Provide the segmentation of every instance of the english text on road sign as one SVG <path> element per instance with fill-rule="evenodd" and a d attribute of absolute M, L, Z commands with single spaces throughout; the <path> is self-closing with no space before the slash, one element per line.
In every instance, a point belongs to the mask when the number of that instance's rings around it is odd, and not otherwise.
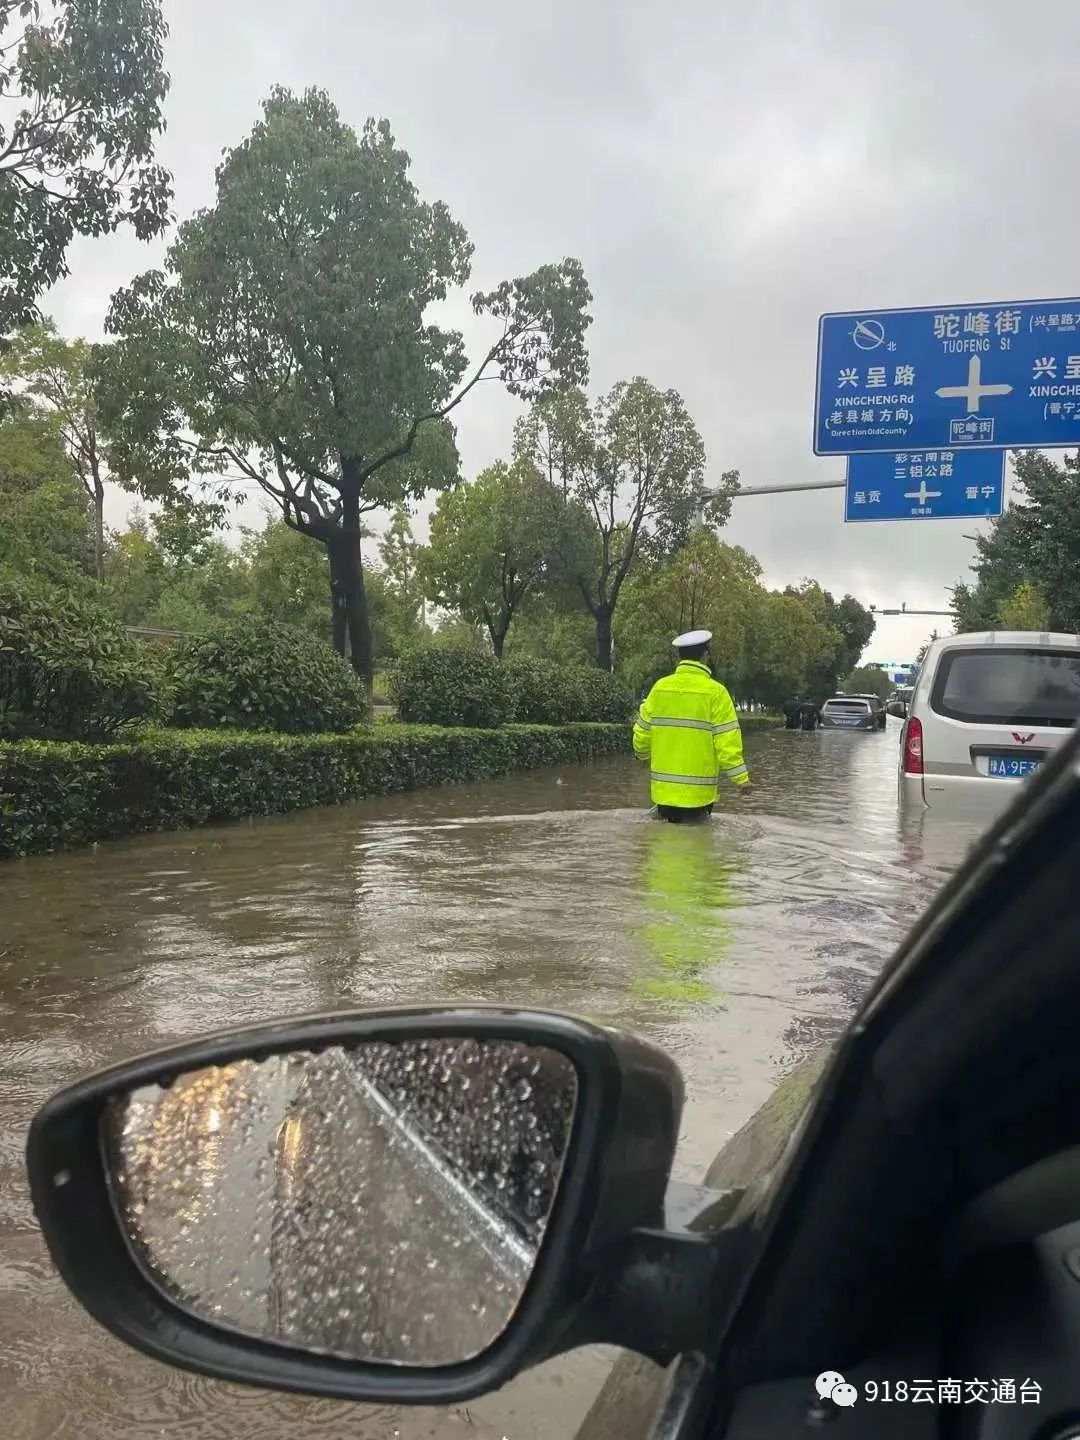
<path fill-rule="evenodd" d="M 813 450 L 821 455 L 947 447 L 1058 447 L 1080 444 L 1080 298 L 826 314 L 820 318 Z"/>
<path fill-rule="evenodd" d="M 930 449 L 854 455 L 849 457 L 845 502 L 845 522 L 868 521 L 965 518 L 1001 515 L 1003 506 L 1005 452 L 991 449 Z"/>

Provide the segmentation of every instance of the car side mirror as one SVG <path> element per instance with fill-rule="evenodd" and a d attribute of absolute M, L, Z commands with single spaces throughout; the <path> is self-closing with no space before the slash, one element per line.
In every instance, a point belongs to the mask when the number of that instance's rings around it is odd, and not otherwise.
<path fill-rule="evenodd" d="M 694 1336 L 709 1266 L 696 1254 L 691 1315 L 659 1321 L 650 1275 L 677 1297 L 678 1287 L 657 1274 L 665 1198 L 684 1094 L 679 1070 L 664 1052 L 627 1034 L 568 1017 L 511 1010 L 424 1009 L 307 1018 L 234 1030 L 122 1064 L 62 1090 L 34 1118 L 26 1148 L 33 1202 L 54 1262 L 80 1303 L 121 1339 L 169 1363 L 232 1380 L 346 1398 L 448 1403 L 494 1388 L 525 1366 L 575 1344 L 615 1339 L 666 1360 Z"/>

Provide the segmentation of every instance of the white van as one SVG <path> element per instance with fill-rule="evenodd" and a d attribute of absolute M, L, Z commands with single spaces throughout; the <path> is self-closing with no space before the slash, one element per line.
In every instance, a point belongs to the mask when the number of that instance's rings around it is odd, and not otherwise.
<path fill-rule="evenodd" d="M 920 669 L 901 737 L 899 776 L 900 804 L 992 814 L 1012 801 L 1016 786 L 1035 771 L 1068 734 L 1080 715 L 1080 636 L 1060 633 L 1002 631 L 961 634 L 931 643 Z"/>

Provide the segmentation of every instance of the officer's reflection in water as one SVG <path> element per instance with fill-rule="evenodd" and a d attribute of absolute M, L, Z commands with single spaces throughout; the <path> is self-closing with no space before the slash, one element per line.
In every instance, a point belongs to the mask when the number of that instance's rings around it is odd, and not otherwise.
<path fill-rule="evenodd" d="M 721 847 L 717 824 L 707 823 L 674 827 L 650 823 L 642 827 L 646 847 L 641 888 L 644 919 L 639 932 L 646 955 L 644 971 L 634 980 L 633 992 L 642 998 L 679 1003 L 723 1003 L 723 994 L 706 978 L 725 958 L 731 942 L 731 926 L 727 911 L 733 906 L 732 879 L 736 867 L 729 848 Z"/>

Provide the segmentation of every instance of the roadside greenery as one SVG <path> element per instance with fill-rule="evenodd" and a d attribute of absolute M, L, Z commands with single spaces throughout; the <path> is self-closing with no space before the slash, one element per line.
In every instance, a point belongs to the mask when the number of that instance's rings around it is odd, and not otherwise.
<path fill-rule="evenodd" d="M 628 723 L 634 700 L 620 678 L 592 667 L 565 668 L 525 657 L 503 664 L 472 646 L 431 646 L 408 655 L 390 675 L 389 693 L 402 721 L 455 726 L 496 726 L 513 721 L 556 725 L 574 722 Z"/>
<path fill-rule="evenodd" d="M 168 655 L 166 670 L 171 725 L 183 728 L 225 727 L 286 733 L 336 733 L 351 730 L 367 716 L 367 695 L 351 667 L 324 641 L 316 641 L 296 627 L 269 624 L 263 619 L 247 619 L 219 625 L 204 635 L 183 643 Z"/>
<path fill-rule="evenodd" d="M 953 590 L 952 607 L 958 632 L 1001 629 L 1080 631 L 1080 456 L 1064 455 L 1060 464 L 1042 451 L 1014 453 L 1011 458 L 1018 495 L 1000 517 L 991 520 L 988 534 L 976 536 L 975 582 L 959 582 Z"/>
<path fill-rule="evenodd" d="M 655 560 L 642 560 L 630 579 L 615 623 L 617 668 L 637 694 L 672 666 L 671 636 L 690 629 L 712 629 L 712 665 L 738 703 L 780 707 L 797 693 L 821 701 L 836 690 L 838 675 L 849 672 L 873 630 L 873 616 L 849 595 L 838 602 L 812 580 L 783 591 L 770 591 L 762 584 L 760 564 L 743 548 L 725 544 L 703 525 L 698 525 L 675 554 Z"/>
<path fill-rule="evenodd" d="M 473 246 L 443 203 L 422 202 L 409 177 L 410 158 L 396 143 L 388 121 L 369 120 L 359 135 L 343 121 L 325 91 L 275 88 L 263 104 L 263 117 L 216 168 L 216 202 L 181 225 L 161 271 L 146 272 L 114 297 L 107 326 L 118 342 L 109 348 L 105 410 L 117 437 L 113 462 L 132 481 L 144 466 L 219 475 L 219 494 L 228 491 L 235 477 L 260 487 L 292 528 L 325 548 L 329 564 L 335 646 L 370 684 L 374 656 L 361 550 L 363 515 L 454 484 L 459 466 L 450 416 L 478 383 L 490 377 L 524 399 L 543 395 L 554 383 L 581 384 L 588 374 L 584 336 L 591 297 L 579 261 L 564 259 L 470 297 L 475 314 L 493 319 L 495 339 L 471 368 L 461 334 L 432 324 L 432 307 L 468 283 Z"/>
<path fill-rule="evenodd" d="M 0 738 L 34 737 L 101 741 L 156 713 L 160 697 L 147 657 L 95 598 L 11 583 L 0 577 Z"/>
<path fill-rule="evenodd" d="M 167 29 L 159 0 L 60 0 L 49 6 L 34 0 L 0 0 L 0 92 L 9 103 L 0 124 L 0 334 L 34 319 L 37 297 L 67 272 L 66 254 L 75 235 L 101 235 L 127 224 L 141 240 L 160 234 L 168 225 L 172 191 L 169 174 L 154 161 L 154 143 L 164 128 L 162 104 L 170 83 L 162 62 Z"/>
<path fill-rule="evenodd" d="M 431 322 L 468 283 L 474 247 L 444 204 L 422 200 L 387 120 L 349 127 L 325 91 L 273 88 L 254 127 L 217 165 L 213 203 L 176 227 L 161 268 L 137 276 L 113 295 L 102 345 L 60 335 L 31 301 L 60 272 L 70 236 L 130 223 L 141 236 L 164 228 L 170 183 L 152 159 L 168 82 L 160 66 L 165 29 L 157 0 L 57 0 L 42 25 L 35 2 L 0 3 L 0 31 L 11 41 L 18 11 L 26 35 L 0 47 L 0 71 L 27 101 L 8 123 L 7 167 L 0 156 L 0 214 L 31 219 L 43 254 L 36 270 L 22 232 L 0 240 L 0 330 L 19 324 L 0 350 L 0 580 L 65 622 L 47 643 L 35 629 L 33 672 L 8 658 L 8 733 L 33 733 L 28 697 L 116 682 L 62 733 L 105 736 L 153 713 L 186 725 L 316 730 L 348 728 L 361 711 L 356 689 L 326 657 L 329 643 L 371 696 L 373 679 L 409 720 L 476 726 L 623 719 L 641 692 L 673 663 L 671 636 L 703 625 L 713 631 L 713 667 L 739 702 L 777 707 L 797 692 L 823 700 L 856 665 L 875 622 L 851 595 L 837 600 L 813 580 L 770 590 L 753 555 L 719 540 L 739 484 L 737 470 L 708 474 L 703 439 L 678 390 L 636 374 L 597 397 L 587 393 L 590 292 L 580 262 L 567 257 L 470 297 L 488 335 L 470 360 L 461 333 Z M 523 403 L 510 453 L 463 483 L 454 430 L 459 405 L 489 380 Z M 1017 622 L 1060 608 L 1043 575 L 1010 559 L 1009 581 L 993 609 Z M 139 659 L 117 627 L 181 642 L 176 650 L 144 649 L 127 690 L 123 667 Z M 269 519 L 260 529 L 229 526 L 237 505 L 253 492 L 265 495 Z M 57 680 L 66 629 L 99 626 L 81 648 L 101 661 L 72 656 L 66 681 Z M 106 527 L 107 502 L 118 486 L 139 498 L 122 529 Z M 104 87 L 70 109 L 79 61 Z M 50 699 L 35 733 L 59 734 L 61 703 Z M 411 515 L 434 495 L 429 534 L 414 535 Z M 37 195 L 33 174 L 57 179 L 51 195 Z"/>
<path fill-rule="evenodd" d="M 428 647 L 407 655 L 389 677 L 389 694 L 401 721 L 437 725 L 494 728 L 514 719 L 516 696 L 510 672 L 483 652 L 466 646 Z"/>
<path fill-rule="evenodd" d="M 722 476 L 710 499 L 704 498 L 705 448 L 699 432 L 677 390 L 662 391 L 641 375 L 620 383 L 592 405 L 581 390 L 566 390 L 541 398 L 516 428 L 515 453 L 551 479 L 563 496 L 566 515 L 555 557 L 555 568 L 594 619 L 596 664 L 602 670 L 612 669 L 612 629 L 622 590 L 640 556 L 666 557 L 679 551 L 698 520 L 721 526 L 726 520 L 739 477 L 733 472 Z"/>
<path fill-rule="evenodd" d="M 292 736 L 236 732 L 162 731 L 123 743 L 93 746 L 32 741 L 0 745 L 0 857 L 23 855 L 143 832 L 171 829 L 348 801 L 444 783 L 482 780 L 528 768 L 585 762 L 602 755 L 627 753 L 631 745 L 628 725 L 506 726 L 497 730 L 428 728 L 388 724 L 345 735 Z"/>
<path fill-rule="evenodd" d="M 849 694 L 872 694 L 883 700 L 887 700 L 894 688 L 893 683 L 885 672 L 877 668 L 868 666 L 856 668 L 840 682 L 839 689 Z"/>

